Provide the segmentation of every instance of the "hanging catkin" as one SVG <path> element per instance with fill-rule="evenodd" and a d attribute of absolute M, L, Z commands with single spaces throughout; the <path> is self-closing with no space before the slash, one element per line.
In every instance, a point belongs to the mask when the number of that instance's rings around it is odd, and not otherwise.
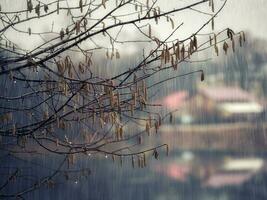
<path fill-rule="evenodd" d="M 27 10 L 31 13 L 33 9 L 33 5 L 31 0 L 30 0 L 28 1 L 27 2 Z"/>
<path fill-rule="evenodd" d="M 44 12 L 47 13 L 49 9 L 48 5 L 45 4 L 44 7 Z"/>
<path fill-rule="evenodd" d="M 232 49 L 234 53 L 235 51 L 235 41 L 233 37 L 232 42 Z"/>
<path fill-rule="evenodd" d="M 211 47 L 212 45 L 212 38 L 209 34 L 209 41 Z"/>
<path fill-rule="evenodd" d="M 102 0 L 102 5 L 106 10 L 106 0 Z"/>
<path fill-rule="evenodd" d="M 83 4 L 82 0 L 80 0 L 79 3 L 79 5 L 81 13 L 83 12 Z"/>
<path fill-rule="evenodd" d="M 16 124 L 13 124 L 12 133 L 14 135 L 16 135 Z"/>
<path fill-rule="evenodd" d="M 177 41 L 176 55 L 176 59 L 179 60 L 180 60 L 180 48 L 179 41 Z"/>
<path fill-rule="evenodd" d="M 227 55 L 227 51 L 229 46 L 228 45 L 226 42 L 224 42 L 223 47 L 223 49 L 225 53 L 225 55 Z"/>
<path fill-rule="evenodd" d="M 151 26 L 149 23 L 148 27 L 148 31 L 149 35 L 148 33 L 150 39 L 152 37 L 152 33 Z"/>
<path fill-rule="evenodd" d="M 243 44 L 242 43 L 243 41 L 242 36 L 243 35 L 239 34 L 239 45 L 241 48 Z"/>
<path fill-rule="evenodd" d="M 169 154 L 169 147 L 170 146 L 166 145 L 166 156 L 170 155 Z"/>
<path fill-rule="evenodd" d="M 146 122 L 146 132 L 148 135 L 149 137 L 150 133 L 150 127 L 149 122 Z"/>
<path fill-rule="evenodd" d="M 60 39 L 63 40 L 64 36 L 64 29 L 62 28 L 60 32 Z"/>
<path fill-rule="evenodd" d="M 132 156 L 132 168 L 135 168 L 134 156 Z"/>
<path fill-rule="evenodd" d="M 214 30 L 214 17 L 212 17 L 211 24 L 213 32 Z"/>
<path fill-rule="evenodd" d="M 57 2 L 57 14 L 59 14 L 59 8 L 60 10 L 59 4 L 59 0 Z"/>
<path fill-rule="evenodd" d="M 174 22 L 171 17 L 170 20 L 172 29 L 174 29 Z"/>
<path fill-rule="evenodd" d="M 201 71 L 201 81 L 204 81 L 205 77 L 204 75 L 204 71 Z"/>

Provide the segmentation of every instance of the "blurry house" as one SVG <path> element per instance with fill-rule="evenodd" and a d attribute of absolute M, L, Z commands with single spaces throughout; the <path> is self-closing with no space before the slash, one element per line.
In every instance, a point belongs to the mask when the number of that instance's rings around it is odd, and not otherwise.
<path fill-rule="evenodd" d="M 227 159 L 222 166 L 222 168 L 217 173 L 213 174 L 205 181 L 204 182 L 204 186 L 214 188 L 216 188 L 234 186 L 239 186 L 250 180 L 252 178 L 262 170 L 264 166 L 264 160 L 263 160 L 259 158 L 244 158 L 240 159 Z"/>
<path fill-rule="evenodd" d="M 187 108 L 189 100 L 189 95 L 188 91 L 177 91 L 165 97 L 161 100 L 158 102 L 170 111 L 177 111 L 173 113 L 174 120 L 172 120 L 178 122 L 176 123 L 181 123 L 186 124 L 191 123 L 193 120 L 193 116 L 189 113 Z"/>
<path fill-rule="evenodd" d="M 194 99 L 194 105 L 195 103 L 197 108 L 195 114 L 199 116 L 205 116 L 206 120 L 212 119 L 216 121 L 238 121 L 247 120 L 255 117 L 259 115 L 263 110 L 263 108 L 252 94 L 237 87 L 232 87 L 220 86 L 218 87 L 204 87 L 199 89 L 195 98 Z"/>

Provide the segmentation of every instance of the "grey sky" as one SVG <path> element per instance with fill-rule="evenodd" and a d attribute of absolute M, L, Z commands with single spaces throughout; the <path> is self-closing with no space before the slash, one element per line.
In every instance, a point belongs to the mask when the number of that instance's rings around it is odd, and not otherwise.
<path fill-rule="evenodd" d="M 263 38 L 267 39 L 267 22 L 266 24 L 267 16 L 267 0 L 228 0 L 228 2 L 223 12 L 220 14 L 219 19 L 219 23 L 217 24 L 218 28 L 227 26 L 235 28 L 237 30 L 242 30 L 246 31 L 246 30 L 250 31 L 253 35 Z"/>

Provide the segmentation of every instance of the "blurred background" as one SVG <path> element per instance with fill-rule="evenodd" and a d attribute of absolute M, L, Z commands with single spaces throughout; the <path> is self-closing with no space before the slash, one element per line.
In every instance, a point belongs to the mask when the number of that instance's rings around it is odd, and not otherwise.
<path fill-rule="evenodd" d="M 77 165 L 81 168 L 89 168 L 91 173 L 85 178 L 78 173 L 73 172 L 64 177 L 59 178 L 58 182 L 53 189 L 43 188 L 26 195 L 26 199 L 80 199 L 153 200 L 235 200 L 239 199 L 246 200 L 252 199 L 259 200 L 267 200 L 267 47 L 267 26 L 265 25 L 267 2 L 263 0 L 229 0 L 223 12 L 219 15 L 216 27 L 219 30 L 226 27 L 246 31 L 246 42 L 233 53 L 226 55 L 221 54 L 217 57 L 212 50 L 207 53 L 208 60 L 203 63 L 186 63 L 179 66 L 180 74 L 201 68 L 205 71 L 205 81 L 200 83 L 199 75 L 188 76 L 172 80 L 152 89 L 151 94 L 156 93 L 153 102 L 164 105 L 158 111 L 165 113 L 175 110 L 172 122 L 165 121 L 157 135 L 145 139 L 147 147 L 165 143 L 170 145 L 169 157 L 165 152 L 159 152 L 159 160 L 154 159 L 152 155 L 148 155 L 146 167 L 141 169 L 137 168 L 133 169 L 129 160 L 111 162 L 110 158 L 90 156 L 78 160 Z M 49 173 L 49 163 L 52 167 L 58 158 L 44 158 L 43 162 L 34 158 L 23 160 L 15 159 L 7 163 L 10 167 L 20 165 L 26 168 L 34 163 L 40 163 L 29 169 L 29 175 L 44 174 Z M 167 71 L 148 81 L 155 82 L 155 79 L 163 79 L 170 76 L 170 72 Z"/>

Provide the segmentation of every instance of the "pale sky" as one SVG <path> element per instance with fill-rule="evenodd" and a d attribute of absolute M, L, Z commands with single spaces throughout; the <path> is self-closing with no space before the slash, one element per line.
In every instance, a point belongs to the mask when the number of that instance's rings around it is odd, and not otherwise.
<path fill-rule="evenodd" d="M 237 32 L 242 30 L 250 32 L 254 36 L 266 39 L 267 41 L 267 26 L 265 20 L 267 20 L 267 0 L 228 0 L 226 6 L 215 20 L 215 31 L 219 31 L 227 27 L 229 27 Z M 189 12 L 183 12 L 173 18 L 175 21 L 175 26 L 185 21 L 185 24 L 182 29 L 177 31 L 175 37 L 182 38 L 191 34 L 202 25 L 204 21 L 208 18 L 197 13 L 191 11 Z M 59 32 L 66 20 L 63 18 L 56 15 L 50 18 L 52 20 L 41 20 L 36 23 L 36 21 L 31 24 L 33 31 L 42 31 L 51 29 L 51 21 L 56 19 L 55 26 L 56 32 Z M 163 10 L 169 10 L 175 7 L 182 7 L 182 5 L 197 1 L 198 0 L 158 0 Z M 12 10 L 20 8 L 25 8 L 26 4 L 26 1 L 18 0 L 0 0 L 0 4 L 2 4 L 2 9 L 11 11 Z M 170 23 L 166 23 L 163 19 L 158 25 L 152 24 L 155 35 L 164 38 L 171 31 L 171 27 Z M 34 42 L 34 36 L 31 36 L 31 42 L 29 42 L 29 37 L 26 35 L 18 36 L 16 32 L 15 35 L 11 33 L 6 35 L 16 40 L 18 44 L 23 46 L 28 49 Z M 138 37 L 130 27 L 126 27 L 121 35 L 122 38 L 135 39 Z M 198 8 L 204 11 L 208 10 L 207 4 Z M 218 3 L 222 3 L 222 0 L 216 0 L 215 9 L 219 7 Z M 130 10 L 125 9 L 121 11 L 123 13 L 133 11 L 132 6 Z M 18 27 L 27 31 L 29 25 Z M 68 0 L 72 4 L 76 4 L 79 0 Z M 210 33 L 211 29 L 210 26 L 208 26 L 206 31 Z M 115 0 L 110 0 L 109 3 L 114 4 Z M 44 0 L 41 2 L 49 2 L 52 0 Z M 138 48 L 132 48 L 136 51 Z M 140 1 L 146 2 L 146 0 L 142 0 Z"/>
<path fill-rule="evenodd" d="M 223 12 L 221 13 L 219 17 L 220 21 L 218 24 L 219 27 L 224 27 L 228 26 L 237 29 L 246 31 L 246 30 L 250 31 L 253 35 L 263 38 L 267 39 L 267 21 L 266 23 L 267 17 L 267 0 L 228 0 L 228 2 Z"/>

